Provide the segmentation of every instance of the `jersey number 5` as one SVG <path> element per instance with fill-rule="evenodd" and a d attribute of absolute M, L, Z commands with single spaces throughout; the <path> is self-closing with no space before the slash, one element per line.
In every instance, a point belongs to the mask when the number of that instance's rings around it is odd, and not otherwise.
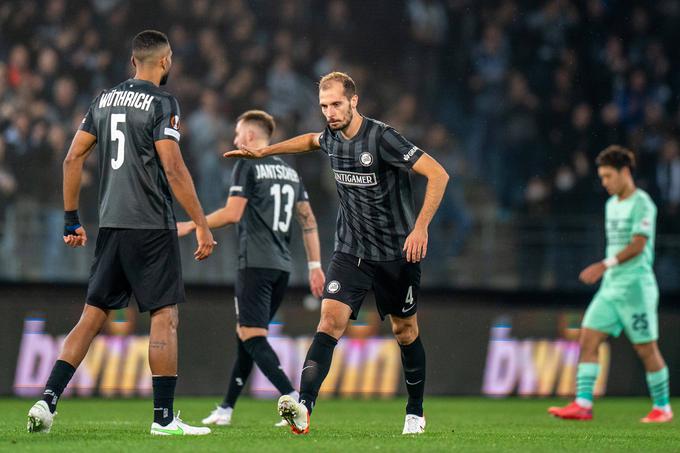
<path fill-rule="evenodd" d="M 126 114 L 111 114 L 111 125 L 110 129 L 111 133 L 111 142 L 117 142 L 117 152 L 116 159 L 112 158 L 111 161 L 112 168 L 115 170 L 119 169 L 123 164 L 125 156 L 125 136 L 122 130 L 118 130 L 118 123 L 125 123 L 126 119 Z"/>
<path fill-rule="evenodd" d="M 270 188 L 270 193 L 274 198 L 274 215 L 272 227 L 273 231 L 280 231 L 284 233 L 288 232 L 292 216 L 292 211 L 295 192 L 292 186 L 288 184 L 281 185 L 279 184 L 275 184 Z M 287 197 L 284 209 L 286 216 L 284 221 L 280 221 L 281 211 L 281 201 L 282 195 L 286 195 Z"/>

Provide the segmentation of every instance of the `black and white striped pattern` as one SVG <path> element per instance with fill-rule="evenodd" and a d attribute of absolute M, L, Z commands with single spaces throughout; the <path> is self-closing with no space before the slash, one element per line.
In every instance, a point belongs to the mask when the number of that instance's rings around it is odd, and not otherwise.
<path fill-rule="evenodd" d="M 328 128 L 321 134 L 319 139 L 322 150 L 328 154 L 335 177 L 340 203 L 336 228 L 335 250 L 372 261 L 389 261 L 401 258 L 404 241 L 414 226 L 416 216 L 408 171 L 421 156 L 423 152 L 390 127 L 380 122 L 364 117 L 358 134 L 350 140 L 344 139 L 340 132 L 335 132 Z"/>

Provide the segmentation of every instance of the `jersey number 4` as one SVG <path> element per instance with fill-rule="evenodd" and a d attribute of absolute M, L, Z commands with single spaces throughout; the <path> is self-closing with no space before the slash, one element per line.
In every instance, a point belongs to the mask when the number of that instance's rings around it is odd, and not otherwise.
<path fill-rule="evenodd" d="M 111 161 L 112 168 L 115 170 L 119 169 L 123 164 L 125 156 L 125 136 L 122 130 L 118 129 L 118 123 L 126 123 L 126 114 L 111 114 L 111 124 L 110 128 L 111 134 L 111 142 L 117 142 L 117 150 L 116 159 L 112 158 Z"/>
<path fill-rule="evenodd" d="M 270 190 L 270 195 L 274 196 L 274 210 L 273 223 L 272 227 L 273 231 L 280 231 L 284 233 L 288 232 L 292 216 L 292 211 L 295 194 L 295 192 L 292 186 L 288 184 L 281 185 L 279 184 L 273 184 Z M 281 202 L 284 195 L 287 197 L 284 207 L 285 217 L 284 221 L 280 221 L 281 213 Z"/>

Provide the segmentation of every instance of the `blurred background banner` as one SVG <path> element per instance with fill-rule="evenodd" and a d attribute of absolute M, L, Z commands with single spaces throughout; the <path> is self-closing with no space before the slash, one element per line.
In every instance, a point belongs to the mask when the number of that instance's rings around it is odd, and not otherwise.
<path fill-rule="evenodd" d="M 530 294 L 427 292 L 420 297 L 419 314 L 422 336 L 428 352 L 428 394 L 443 395 L 532 396 L 573 395 L 579 344 L 575 341 L 583 309 L 588 299 L 579 295 L 544 293 Z M 36 396 L 40 393 L 64 336 L 80 316 L 84 287 L 11 286 L 0 289 L 3 311 L 0 323 L 3 339 L 0 345 L 0 395 Z M 189 302 L 180 307 L 179 345 L 180 375 L 177 393 L 187 395 L 215 395 L 225 392 L 235 345 L 233 294 L 229 288 L 194 288 L 188 290 Z M 361 318 L 355 322 L 336 350 L 332 369 L 321 391 L 326 396 L 363 397 L 389 397 L 404 392 L 399 348 L 386 323 L 380 323 L 372 299 L 365 302 Z M 134 308 L 113 313 L 104 333 L 97 339 L 68 389 L 73 396 L 148 396 L 151 391 L 147 365 L 148 317 L 139 315 Z M 292 290 L 288 295 L 280 313 L 270 330 L 270 341 L 281 359 L 282 366 L 295 385 L 318 317 L 318 308 L 304 291 Z M 595 393 L 613 395 L 645 395 L 644 369 L 624 338 L 605 343 L 601 356 L 602 372 Z M 680 330 L 674 327 L 680 323 L 678 307 L 666 307 L 660 312 L 661 350 L 668 363 L 672 381 L 680 380 Z M 258 370 L 248 382 L 248 393 L 258 397 L 275 397 L 277 392 Z"/>
<path fill-rule="evenodd" d="M 577 328 L 593 290 L 578 283 L 579 270 L 604 256 L 604 191 L 599 184 L 593 158 L 611 142 L 631 147 L 638 156 L 637 183 L 651 194 L 659 208 L 656 272 L 662 292 L 660 313 L 661 349 L 669 365 L 672 382 L 680 382 L 680 175 L 680 0 L 637 2 L 593 0 L 224 0 L 148 0 L 24 0 L 0 2 L 0 383 L 0 395 L 36 396 L 44 384 L 61 342 L 80 314 L 97 232 L 97 169 L 95 152 L 84 168 L 80 213 L 91 239 L 85 250 L 66 249 L 62 240 L 61 166 L 73 134 L 95 95 L 131 76 L 130 41 L 137 32 L 150 27 L 167 32 L 173 49 L 173 68 L 166 88 L 181 102 L 182 150 L 207 213 L 224 204 L 234 162 L 220 158 L 232 145 L 235 118 L 246 109 L 261 108 L 276 116 L 275 141 L 325 127 L 318 107 L 316 80 L 333 69 L 348 72 L 358 83 L 361 113 L 388 123 L 441 162 L 453 177 L 430 229 L 430 248 L 423 270 L 419 318 L 429 360 L 428 394 L 549 396 L 572 394 L 578 349 Z M 231 228 L 217 232 L 218 250 L 207 262 L 193 261 L 194 238 L 180 240 L 190 303 L 180 308 L 180 394 L 218 394 L 225 391 L 234 347 L 233 285 L 237 266 L 237 236 Z M 115 312 L 68 389 L 75 395 L 144 396 L 151 394 L 147 363 L 148 316 L 139 316 L 135 309 Z M 366 310 L 336 351 L 334 364 L 322 394 L 381 398 L 404 393 L 398 347 L 373 310 Z M 286 303 L 271 330 L 271 340 L 288 375 L 297 380 L 308 343 L 318 321 L 318 302 L 307 295 L 307 267 L 299 230 L 293 234 L 294 270 Z M 337 201 L 334 181 L 325 154 L 315 153 L 288 159 L 305 181 L 319 225 L 324 266 L 332 253 Z M 625 339 L 604 345 L 598 394 L 641 395 L 646 391 L 643 369 Z M 274 390 L 258 371 L 249 382 L 250 394 L 269 397 Z M 425 181 L 415 176 L 416 206 L 420 206 Z"/>
<path fill-rule="evenodd" d="M 603 256 L 603 191 L 599 186 L 593 161 L 598 151 L 612 142 L 630 146 L 639 154 L 638 183 L 652 195 L 660 210 L 656 269 L 662 291 L 677 290 L 680 247 L 680 148 L 678 144 L 680 77 L 680 1 L 627 2 L 559 0 L 297 0 L 159 1 L 103 0 L 26 0 L 0 3 L 0 280 L 18 282 L 86 282 L 94 242 L 85 250 L 66 250 L 62 245 L 61 164 L 73 133 L 95 95 L 130 76 L 130 40 L 142 28 L 155 28 L 167 32 L 175 55 L 167 89 L 178 98 L 182 111 L 182 149 L 207 212 L 224 204 L 233 163 L 219 156 L 232 145 L 234 120 L 245 109 L 264 108 L 275 116 L 279 126 L 274 140 L 323 128 L 314 81 L 331 69 L 349 72 L 359 84 L 360 112 L 388 123 L 443 163 L 452 176 L 446 197 L 430 229 L 431 251 L 423 278 L 425 287 L 570 290 L 579 287 L 576 278 L 581 267 Z M 325 155 L 318 153 L 291 159 L 308 188 L 319 222 L 325 262 L 330 255 L 337 204 L 334 183 Z M 188 283 L 233 284 L 236 242 L 233 230 L 219 234 L 219 252 L 206 263 L 186 262 L 185 275 Z M 84 174 L 81 215 L 93 240 L 96 235 L 97 170 L 95 152 Z M 298 265 L 291 281 L 299 286 L 306 282 L 301 242 L 296 238 L 295 249 Z M 424 181 L 415 177 L 418 206 Z M 191 239 L 183 240 L 185 256 L 190 257 Z"/>

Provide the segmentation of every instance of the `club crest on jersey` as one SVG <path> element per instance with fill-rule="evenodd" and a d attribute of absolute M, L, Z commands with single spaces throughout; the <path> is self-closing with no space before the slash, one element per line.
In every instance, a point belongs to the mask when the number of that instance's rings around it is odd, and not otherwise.
<path fill-rule="evenodd" d="M 365 152 L 361 154 L 359 159 L 361 164 L 366 167 L 370 166 L 373 162 L 373 157 L 369 152 Z"/>
<path fill-rule="evenodd" d="M 170 126 L 174 129 L 179 131 L 180 121 L 179 115 L 175 115 L 177 114 L 170 116 Z"/>
<path fill-rule="evenodd" d="M 340 292 L 339 291 L 341 287 L 340 283 L 336 280 L 333 280 L 327 284 L 327 292 L 331 294 L 336 294 L 334 293 Z"/>

